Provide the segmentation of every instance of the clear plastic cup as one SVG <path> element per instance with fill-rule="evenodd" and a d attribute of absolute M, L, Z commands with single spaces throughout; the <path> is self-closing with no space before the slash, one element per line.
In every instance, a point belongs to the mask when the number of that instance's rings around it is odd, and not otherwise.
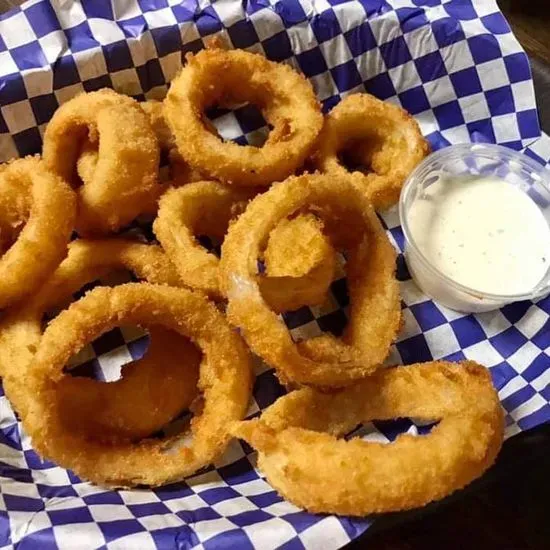
<path fill-rule="evenodd" d="M 527 156 L 505 147 L 491 144 L 459 144 L 442 149 L 428 156 L 410 175 L 404 185 L 399 202 L 399 215 L 405 238 L 405 256 L 411 275 L 420 288 L 434 300 L 454 310 L 462 312 L 482 312 L 497 309 L 512 302 L 543 297 L 550 292 L 550 267 L 542 279 L 531 292 L 526 294 L 504 295 L 481 292 L 458 283 L 444 274 L 431 263 L 419 248 L 412 237 L 408 221 L 408 213 L 412 204 L 422 193 L 428 187 L 442 176 L 496 176 L 516 186 L 530 197 L 540 209 L 546 220 L 550 226 L 550 172 L 539 163 Z"/>

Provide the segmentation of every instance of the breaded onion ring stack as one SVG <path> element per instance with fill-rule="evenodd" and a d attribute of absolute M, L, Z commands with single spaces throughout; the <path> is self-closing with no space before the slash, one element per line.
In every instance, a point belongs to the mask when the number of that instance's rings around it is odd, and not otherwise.
<path fill-rule="evenodd" d="M 220 286 L 219 258 L 202 246 L 196 237 L 205 236 L 222 241 L 230 225 L 245 209 L 253 194 L 250 190 L 225 186 L 219 182 L 202 181 L 189 184 L 181 188 L 169 190 L 160 200 L 158 214 L 153 226 L 156 236 L 177 268 L 183 283 L 192 288 L 202 291 L 218 301 L 226 296 Z M 271 232 L 265 254 L 265 276 L 257 277 L 265 299 L 276 312 L 293 310 L 306 305 L 316 305 L 324 301 L 334 276 L 335 264 L 335 251 L 322 231 L 322 223 L 312 216 L 300 215 L 290 220 L 284 220 Z M 302 247 L 299 254 L 294 253 L 297 245 Z"/>
<path fill-rule="evenodd" d="M 61 106 L 55 113 L 44 134 L 43 158 L 48 168 L 78 190 L 77 228 L 80 234 L 103 234 L 116 231 L 132 221 L 140 214 L 152 208 L 156 201 L 161 188 L 158 184 L 159 145 L 146 114 L 135 100 L 106 89 L 79 95 Z M 96 145 L 98 152 L 93 170 L 84 168 L 84 172 L 90 179 L 82 183 L 77 177 L 77 162 L 86 141 Z"/>
<path fill-rule="evenodd" d="M 472 362 L 453 364 L 442 361 L 389 369 L 382 368 L 402 322 L 399 289 L 395 274 L 396 252 L 375 212 L 396 202 L 404 180 L 429 149 L 414 119 L 400 108 L 365 94 L 349 95 L 324 118 L 310 82 L 290 67 L 245 51 L 214 48 L 187 56 L 187 63 L 174 80 L 164 101 L 139 102 L 108 89 L 79 95 L 57 109 L 44 135 L 43 160 L 28 157 L 0 166 L 0 308 L 7 308 L 0 320 L 0 371 L 4 388 L 39 453 L 94 483 L 116 487 L 168 484 L 194 474 L 221 457 L 233 435 L 243 438 L 259 452 L 259 467 L 282 496 L 311 512 L 359 515 L 413 508 L 441 498 L 477 478 L 493 463 L 503 439 L 503 414 L 487 370 Z M 109 330 L 126 326 L 149 328 L 152 342 L 144 356 L 125 365 L 120 380 L 109 383 L 70 375 L 72 356 Z M 309 305 L 322 310 L 344 257 L 350 301 L 348 324 L 341 336 L 326 333 L 296 342 L 281 315 Z M 211 107 L 244 103 L 256 104 L 272 129 L 262 147 L 242 146 L 221 139 L 205 112 Z M 389 445 L 345 438 L 359 423 L 407 416 L 440 422 L 425 438 L 402 435 Z M 290 391 L 254 420 L 244 421 L 252 388 L 251 355 L 246 345 L 272 368 Z M 93 289 L 60 312 L 44 328 L 43 317 L 70 301 L 71 296 L 120 268 L 142 281 Z M 142 214 L 155 217 L 153 231 L 160 245 L 114 237 Z M 203 236 L 222 244 L 220 257 L 201 244 Z M 193 413 L 186 431 L 174 433 L 188 418 L 180 413 Z M 80 237 L 67 245 L 74 228 Z"/>
<path fill-rule="evenodd" d="M 473 362 L 458 363 L 435 362 L 382 370 L 351 388 L 335 393 L 324 393 L 305 388 L 283 397 L 263 413 L 260 419 L 235 425 L 234 433 L 248 442 L 259 451 L 259 467 L 279 493 L 291 502 L 313 513 L 331 513 L 362 516 L 370 514 L 403 510 L 418 507 L 445 496 L 465 486 L 491 466 L 502 445 L 504 420 L 500 404 L 487 369 Z M 372 420 L 388 420 L 403 417 L 440 421 L 427 436 L 401 435 L 392 443 L 386 444 L 355 439 L 348 441 L 338 438 L 353 430 L 358 424 Z"/>

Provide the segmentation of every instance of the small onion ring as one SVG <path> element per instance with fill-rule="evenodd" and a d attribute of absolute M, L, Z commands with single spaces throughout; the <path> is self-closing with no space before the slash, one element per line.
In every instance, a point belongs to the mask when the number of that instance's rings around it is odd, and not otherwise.
<path fill-rule="evenodd" d="M 159 159 L 159 146 L 146 115 L 135 100 L 107 89 L 79 95 L 62 105 L 54 114 L 45 131 L 43 150 L 43 158 L 49 168 L 76 188 L 79 183 L 76 173 L 77 160 L 81 152 L 82 144 L 87 140 L 99 147 L 98 160 L 91 179 L 78 188 L 78 230 L 80 234 L 101 234 L 116 231 L 133 220 L 141 213 L 151 209 L 154 205 L 162 188 L 157 182 Z"/>
<path fill-rule="evenodd" d="M 470 483 L 492 465 L 502 445 L 504 424 L 501 406 L 487 369 L 473 362 L 467 361 L 460 364 L 435 362 L 381 370 L 350 388 L 337 393 L 323 393 L 310 388 L 304 388 L 286 395 L 264 411 L 259 420 L 237 423 L 231 431 L 249 443 L 259 452 L 258 464 L 270 483 L 285 499 L 310 512 L 361 516 L 416 508 L 442 498 Z M 391 444 L 365 441 L 357 438 L 348 441 L 336 438 L 354 429 L 358 424 L 372 420 L 387 420 L 402 417 L 411 417 L 427 420 L 441 420 L 428 435 L 416 437 L 403 433 Z"/>
<path fill-rule="evenodd" d="M 57 316 L 46 329 L 28 377 L 34 394 L 26 414 L 22 418 L 24 427 L 32 438 L 35 449 L 45 457 L 95 483 L 110 486 L 160 485 L 178 480 L 192 474 L 221 455 L 230 439 L 228 428 L 232 421 L 243 419 L 251 391 L 251 363 L 248 351 L 237 333 L 231 329 L 221 312 L 201 295 L 185 289 L 146 283 L 130 283 L 112 288 L 97 287 Z M 192 445 L 174 447 L 174 439 L 169 438 L 145 440 L 135 443 L 106 444 L 69 429 L 63 421 L 57 388 L 65 376 L 63 369 L 73 353 L 98 336 L 120 324 L 136 324 L 146 326 L 163 326 L 191 339 L 205 355 L 200 367 L 199 390 L 203 391 L 204 405 L 191 422 Z"/>
<path fill-rule="evenodd" d="M 404 181 L 416 166 L 429 152 L 429 144 L 422 135 L 417 122 L 408 112 L 398 106 L 380 100 L 369 94 L 363 93 L 348 96 L 335 106 L 327 116 L 318 141 L 317 150 L 313 158 L 315 167 L 327 174 L 349 178 L 363 189 L 377 210 L 386 209 L 397 202 Z M 342 163 L 338 154 L 354 143 L 358 143 L 359 150 L 356 155 L 361 164 L 366 164 L 372 168 L 372 173 L 363 173 L 359 171 L 349 171 Z"/>
<path fill-rule="evenodd" d="M 153 231 L 167 254 L 178 270 L 183 282 L 189 287 L 206 293 L 213 298 L 223 299 L 219 289 L 218 274 L 219 259 L 209 252 L 196 240 L 196 236 L 203 235 L 223 239 L 231 220 L 243 211 L 252 196 L 251 192 L 245 189 L 230 188 L 219 183 L 210 181 L 193 182 L 178 189 L 169 189 L 159 200 L 158 215 L 153 224 Z"/>
<path fill-rule="evenodd" d="M 84 377 L 66 376 L 58 386 L 60 405 L 69 429 L 87 433 L 92 437 L 118 442 L 122 439 L 138 440 L 151 435 L 165 427 L 182 412 L 190 408 L 198 394 L 197 387 L 201 355 L 194 345 L 176 332 L 157 327 L 151 327 L 149 347 L 141 358 L 123 366 L 120 379 L 107 383 Z"/>
<path fill-rule="evenodd" d="M 165 155 L 168 162 L 168 170 L 159 171 L 159 179 L 161 183 L 168 183 L 172 186 L 178 187 L 194 181 L 199 181 L 203 179 L 197 171 L 191 169 L 178 152 L 170 129 L 165 122 L 162 102 L 157 100 L 148 100 L 138 104 L 147 115 L 151 126 L 157 138 L 161 153 Z M 98 144 L 86 139 L 81 146 L 77 162 L 77 173 L 80 179 L 86 183 L 93 181 L 98 159 Z M 156 203 L 145 210 L 144 214 L 156 214 Z M 158 195 L 160 196 L 165 190 L 167 186 L 161 186 Z"/>
<path fill-rule="evenodd" d="M 266 248 L 263 255 L 265 266 L 265 273 L 259 279 L 262 296 L 274 311 L 278 313 L 296 310 L 301 307 L 319 305 L 324 302 L 335 275 L 336 263 L 336 252 L 327 236 L 323 233 L 324 225 L 321 220 L 309 212 L 290 219 L 284 219 L 270 232 Z"/>
<path fill-rule="evenodd" d="M 187 64 L 172 82 L 164 103 L 166 119 L 174 134 L 179 152 L 190 165 L 211 178 L 239 186 L 268 186 L 271 182 L 283 179 L 295 171 L 304 161 L 311 152 L 322 125 L 322 116 L 319 105 L 310 83 L 290 66 L 270 61 L 260 55 L 240 50 L 226 51 L 214 48 L 187 55 Z M 258 105 L 273 129 L 263 147 L 241 146 L 235 143 L 222 141 L 204 122 L 203 110 L 217 103 L 229 104 L 236 99 Z M 233 97 L 234 90 L 238 90 L 238 98 Z"/>
<path fill-rule="evenodd" d="M 181 281 L 174 267 L 159 246 L 140 243 L 122 239 L 96 240 L 77 240 L 70 243 L 67 256 L 43 287 L 20 308 L 7 313 L 0 325 L 0 374 L 3 378 L 4 388 L 12 404 L 23 416 L 26 412 L 28 400 L 35 395 L 29 391 L 28 372 L 42 337 L 42 318 L 47 311 L 65 303 L 80 289 L 87 284 L 105 276 L 114 270 L 123 268 L 150 282 L 180 286 Z M 188 406 L 195 386 L 194 361 L 195 350 L 185 343 L 185 349 L 174 351 L 179 361 L 162 353 L 162 345 L 153 344 L 153 353 L 147 352 L 143 359 L 125 368 L 120 383 L 106 384 L 93 380 L 68 377 L 64 382 L 67 387 L 75 391 L 93 391 L 94 395 L 87 398 L 107 401 L 112 392 L 134 389 L 143 399 L 142 406 L 148 417 L 143 419 L 137 411 L 121 402 L 109 404 L 92 419 L 81 418 L 80 430 L 93 433 L 98 424 L 103 424 L 105 428 L 104 435 L 106 439 L 114 436 L 135 437 L 158 430 Z M 166 393 L 162 408 L 158 408 L 153 390 L 146 399 L 145 389 L 140 388 L 149 374 L 156 372 L 158 376 L 172 377 L 176 374 L 180 375 Z M 154 388 L 167 387 L 160 379 Z M 173 345 L 182 342 L 175 336 Z M 116 384 L 123 388 L 115 391 Z M 126 369 L 130 369 L 129 376 L 125 374 Z M 163 365 L 154 365 L 163 360 Z M 154 327 L 157 334 L 161 329 Z M 62 382 L 59 389 L 64 390 Z"/>
<path fill-rule="evenodd" d="M 37 289 L 52 273 L 66 254 L 68 241 L 74 226 L 76 210 L 76 198 L 74 193 L 59 177 L 48 171 L 44 163 L 35 156 L 9 162 L 0 172 L 0 216 L 5 227 L 2 245 L 6 250 L 0 257 L 0 309 L 11 305 Z"/>
<path fill-rule="evenodd" d="M 369 201 L 359 189 L 342 178 L 307 174 L 275 184 L 265 193 L 252 200 L 243 214 L 231 225 L 222 246 L 220 280 L 222 289 L 228 300 L 227 316 L 230 322 L 239 328 L 252 351 L 276 369 L 282 381 L 331 387 L 348 384 L 373 372 L 386 357 L 400 326 L 401 313 L 398 284 L 395 275 L 396 254 Z M 329 237 L 348 248 L 347 275 L 351 306 L 350 317 L 342 340 L 327 334 L 295 344 L 285 324 L 268 306 L 258 284 L 256 262 L 261 252 L 261 245 L 278 222 L 304 208 L 314 211 L 325 223 Z"/>
<path fill-rule="evenodd" d="M 158 214 L 153 226 L 155 235 L 178 270 L 183 281 L 187 286 L 206 293 L 211 297 L 219 300 L 225 297 L 219 286 L 219 259 L 200 245 L 195 236 L 206 235 L 222 240 L 231 222 L 242 212 L 253 195 L 249 189 L 231 188 L 218 182 L 202 181 L 189 184 L 181 188 L 168 190 L 160 199 Z M 335 265 L 335 251 L 321 231 L 321 223 L 317 220 L 313 224 L 311 215 L 297 217 L 287 223 L 284 233 L 274 232 L 267 245 L 268 272 L 276 275 L 258 277 L 264 298 L 276 312 L 293 310 L 303 306 L 319 304 L 325 298 L 334 275 Z M 292 253 L 289 247 L 295 250 L 294 256 L 288 260 Z M 301 239 L 306 239 L 301 243 L 302 255 L 299 248 Z"/>

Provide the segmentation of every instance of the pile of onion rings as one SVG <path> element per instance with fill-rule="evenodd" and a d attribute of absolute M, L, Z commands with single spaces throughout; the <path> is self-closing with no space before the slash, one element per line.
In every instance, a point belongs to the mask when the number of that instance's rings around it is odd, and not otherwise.
<path fill-rule="evenodd" d="M 310 82 L 290 67 L 241 50 L 227 51 L 216 46 L 192 56 L 173 82 L 165 100 L 139 102 L 108 89 L 79 95 L 58 108 L 45 132 L 43 156 L 13 161 L 0 167 L 0 308 L 0 368 L 4 389 L 38 452 L 97 484 L 119 487 L 166 484 L 194 474 L 221 456 L 233 434 L 243 438 L 259 451 L 259 465 L 275 488 L 290 501 L 310 511 L 357 515 L 419 507 L 469 483 L 493 463 L 502 441 L 503 422 L 498 400 L 486 370 L 471 362 L 455 365 L 439 362 L 387 370 L 381 368 L 401 325 L 401 307 L 395 271 L 396 253 L 374 211 L 394 204 L 404 179 L 429 150 L 416 122 L 402 110 L 363 93 L 346 98 L 324 119 Z M 71 357 L 108 330 L 133 324 L 150 329 L 151 343 L 144 356 L 124 365 L 120 379 L 109 383 L 71 375 Z M 341 337 L 327 333 L 296 342 L 281 316 L 308 305 L 323 308 L 342 262 L 345 266 L 350 304 L 348 324 Z M 256 104 L 272 128 L 263 147 L 241 146 L 221 139 L 204 111 L 213 106 L 228 107 L 243 103 Z M 441 421 L 427 438 L 399 437 L 393 445 L 337 440 L 361 422 L 404 416 Z M 292 391 L 254 420 L 243 422 L 252 387 L 251 356 L 247 344 Z M 142 282 L 96 287 L 68 306 L 74 294 L 121 268 Z M 126 227 L 143 214 L 154 217 L 152 229 L 161 245 L 139 242 Z M 184 433 L 166 435 L 165 427 L 187 411 L 194 415 Z M 203 236 L 222 245 L 219 257 L 203 243 Z M 45 327 L 44 318 L 54 308 L 62 309 Z M 68 244 L 73 229 L 80 237 Z"/>
<path fill-rule="evenodd" d="M 183 338 L 155 327 L 152 333 L 152 343 L 144 358 L 124 368 L 120 381 L 108 384 L 80 377 L 68 378 L 59 387 L 64 396 L 65 416 L 85 434 L 95 433 L 106 439 L 117 437 L 140 438 L 159 430 L 189 406 L 195 396 L 199 359 L 196 350 Z M 180 280 L 173 266 L 159 247 L 120 239 L 92 241 L 80 240 L 71 243 L 67 257 L 41 289 L 20 308 L 9 312 L 0 324 L 0 373 L 13 405 L 23 416 L 27 408 L 26 403 L 31 396 L 27 390 L 27 375 L 42 336 L 42 318 L 46 312 L 65 303 L 83 286 L 107 275 L 114 270 L 127 269 L 140 279 L 155 283 L 180 286 Z M 166 345 L 168 339 L 172 339 L 176 345 L 172 347 Z M 146 383 L 154 377 L 158 377 L 155 384 Z M 92 416 L 91 409 L 97 405 L 97 411 Z"/>

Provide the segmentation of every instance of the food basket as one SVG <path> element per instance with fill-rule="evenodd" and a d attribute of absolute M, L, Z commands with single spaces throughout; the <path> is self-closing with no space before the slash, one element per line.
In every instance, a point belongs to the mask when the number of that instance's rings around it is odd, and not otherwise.
<path fill-rule="evenodd" d="M 162 97 L 187 54 L 202 49 L 209 40 L 219 36 L 232 47 L 246 49 L 292 65 L 309 78 L 326 112 L 345 96 L 365 90 L 382 99 L 402 105 L 415 116 L 434 149 L 467 141 L 496 143 L 521 150 L 546 165 L 550 156 L 550 139 L 540 131 L 528 59 L 493 0 L 217 0 L 127 0 L 118 2 L 31 0 L 0 18 L 0 160 L 39 152 L 44 128 L 56 108 L 79 92 L 109 87 L 140 99 Z M 308 514 L 282 499 L 255 468 L 255 455 L 245 443 L 234 441 L 222 459 L 208 469 L 180 483 L 152 490 L 107 490 L 82 481 L 71 472 L 38 458 L 4 395 L 0 399 L 0 546 L 8 548 L 208 548 L 338 548 L 363 534 L 375 520 Z M 404 324 L 387 362 L 405 364 L 436 359 L 473 359 L 489 367 L 506 415 L 506 438 L 550 420 L 550 298 L 513 304 L 495 312 L 473 315 L 455 313 L 427 299 L 413 283 L 401 254 L 398 265 Z M 133 331 L 120 329 L 107 333 L 79 355 L 78 371 L 109 379 L 117 377 L 122 364 L 143 354 L 147 339 Z M 323 331 L 340 332 L 346 320 L 347 294 L 342 280 L 334 282 L 330 304 L 284 314 L 295 338 L 310 337 Z M 266 124 L 246 108 L 220 114 L 214 122 L 224 137 L 243 143 L 255 141 Z M 258 361 L 250 415 L 257 414 L 284 392 L 272 370 Z M 374 423 L 362 428 L 363 437 L 389 442 L 405 430 L 416 435 L 430 429 L 405 418 L 394 422 Z M 396 209 L 381 215 L 393 244 L 401 250 L 404 242 Z M 126 231 L 151 238 L 149 229 L 138 225 Z"/>

